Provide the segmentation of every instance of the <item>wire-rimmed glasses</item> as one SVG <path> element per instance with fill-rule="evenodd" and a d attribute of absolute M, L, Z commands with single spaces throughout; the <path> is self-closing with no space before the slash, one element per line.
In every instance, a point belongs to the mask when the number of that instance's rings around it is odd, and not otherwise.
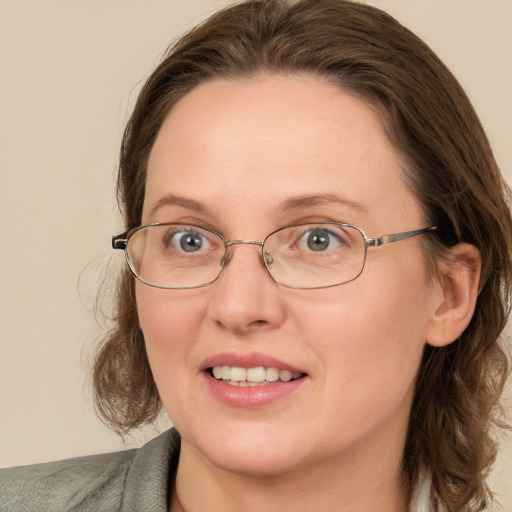
<path fill-rule="evenodd" d="M 267 235 L 263 241 L 241 240 L 227 240 L 219 233 L 199 225 L 176 223 L 160 223 L 137 227 L 112 238 L 112 248 L 124 250 L 128 265 L 134 276 L 147 285 L 167 289 L 187 289 L 207 286 L 217 280 L 229 263 L 234 245 L 249 244 L 260 246 L 261 261 L 274 281 L 286 287 L 297 289 L 314 289 L 338 286 L 354 280 L 360 275 L 364 267 L 368 248 L 380 246 L 437 231 L 436 226 L 382 236 L 369 239 L 360 228 L 349 224 L 334 222 L 295 225 L 283 227 Z"/>

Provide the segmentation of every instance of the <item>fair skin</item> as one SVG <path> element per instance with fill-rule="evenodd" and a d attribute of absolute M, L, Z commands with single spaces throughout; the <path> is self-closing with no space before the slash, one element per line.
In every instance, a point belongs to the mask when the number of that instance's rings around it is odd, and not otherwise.
<path fill-rule="evenodd" d="M 400 482 L 400 468 L 415 380 L 425 344 L 442 345 L 454 340 L 470 319 L 478 275 L 469 265 L 438 282 L 428 278 L 419 237 L 369 251 L 365 268 L 359 279 L 341 286 L 317 290 L 293 290 L 274 283 L 262 264 L 256 245 L 236 245 L 227 269 L 215 284 L 192 290 L 161 290 L 136 282 L 137 305 L 150 363 L 164 406 L 182 436 L 182 449 L 170 510 L 267 511 L 297 510 L 406 512 L 408 490 Z M 228 239 L 261 240 L 271 231 L 292 223 L 337 221 L 355 224 L 370 237 L 425 227 L 417 200 L 402 181 L 403 160 L 388 140 L 375 110 L 337 87 L 312 77 L 264 75 L 247 81 L 218 80 L 199 85 L 176 104 L 162 126 L 150 156 L 142 224 L 161 222 L 187 222 L 215 229 Z M 272 396 L 232 400 L 219 386 L 230 386 L 214 380 L 205 365 L 262 364 L 271 357 L 274 364 L 300 371 L 301 378 Z M 472 248 L 459 246 L 453 252 L 468 255 Z"/>

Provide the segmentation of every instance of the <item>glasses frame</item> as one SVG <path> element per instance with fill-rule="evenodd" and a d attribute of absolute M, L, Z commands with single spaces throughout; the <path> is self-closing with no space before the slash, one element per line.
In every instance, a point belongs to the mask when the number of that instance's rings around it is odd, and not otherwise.
<path fill-rule="evenodd" d="M 261 259 L 264 266 L 273 281 L 280 285 L 288 288 L 304 290 L 329 288 L 346 284 L 355 280 L 361 275 L 365 267 L 367 251 L 373 247 L 377 248 L 392 243 L 404 240 L 421 235 L 436 232 L 439 228 L 434 226 L 408 231 L 384 235 L 372 238 L 367 237 L 363 230 L 351 224 L 339 222 L 320 222 L 316 223 L 304 223 L 285 226 L 271 232 L 262 241 L 246 240 L 228 240 L 221 234 L 213 230 L 199 225 L 184 223 L 157 223 L 135 227 L 112 237 L 112 249 L 123 250 L 128 267 L 133 276 L 145 284 L 155 288 L 176 290 L 201 288 L 211 285 L 223 274 L 231 258 L 230 247 L 241 244 L 258 245 L 261 249 Z M 362 235 L 364 242 L 364 250 L 363 261 L 359 273 L 352 279 L 338 283 L 313 287 L 297 287 L 288 285 L 279 281 L 273 276 L 269 266 L 272 262 L 264 252 L 264 246 L 267 239 L 276 233 L 288 228 L 315 225 L 333 225 L 355 229 Z M 195 227 L 207 231 L 217 236 L 223 241 L 225 253 L 221 261 L 221 267 L 217 276 L 209 282 L 201 285 L 184 287 L 172 287 L 156 285 L 145 280 L 137 274 L 132 264 L 128 251 L 128 244 L 131 237 L 140 230 L 152 227 L 169 226 L 173 225 Z"/>

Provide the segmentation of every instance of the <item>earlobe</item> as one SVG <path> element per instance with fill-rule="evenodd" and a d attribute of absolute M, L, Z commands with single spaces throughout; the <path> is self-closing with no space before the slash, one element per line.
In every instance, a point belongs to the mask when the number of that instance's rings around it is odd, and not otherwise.
<path fill-rule="evenodd" d="M 450 254 L 446 262 L 441 263 L 441 276 L 438 288 L 435 294 L 427 336 L 427 343 L 432 346 L 441 347 L 453 342 L 459 337 L 469 324 L 473 315 L 479 290 L 481 267 L 481 257 L 478 248 L 470 244 L 460 243 L 450 249 Z"/>

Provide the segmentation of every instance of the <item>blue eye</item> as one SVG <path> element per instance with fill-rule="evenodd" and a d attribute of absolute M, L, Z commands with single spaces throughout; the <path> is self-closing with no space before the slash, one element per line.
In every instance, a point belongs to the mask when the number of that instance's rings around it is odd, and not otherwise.
<path fill-rule="evenodd" d="M 168 238 L 175 249 L 190 253 L 200 251 L 208 240 L 201 234 L 197 232 L 191 231 L 175 231 L 168 234 Z"/>
<path fill-rule="evenodd" d="M 324 228 L 314 228 L 304 233 L 300 238 L 298 242 L 298 247 L 301 249 L 307 249 L 317 252 L 339 247 L 341 244 L 340 238 L 331 231 Z"/>

